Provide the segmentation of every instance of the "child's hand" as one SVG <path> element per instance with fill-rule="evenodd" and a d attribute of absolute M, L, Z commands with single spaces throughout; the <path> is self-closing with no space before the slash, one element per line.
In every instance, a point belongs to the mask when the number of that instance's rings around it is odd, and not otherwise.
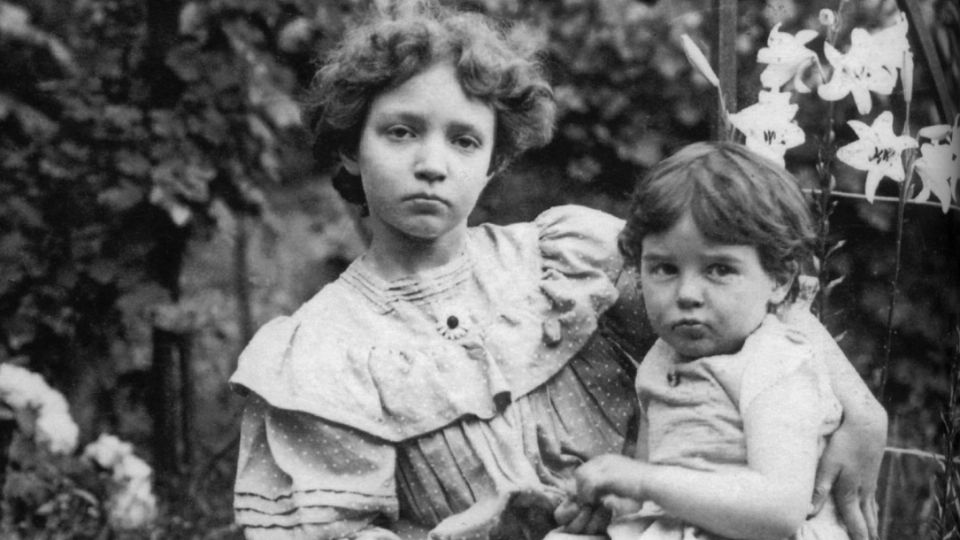
<path fill-rule="evenodd" d="M 602 497 L 608 494 L 613 494 L 623 497 L 641 500 L 642 469 L 643 464 L 631 458 L 616 454 L 607 454 L 594 458 L 577 468 L 574 475 L 576 481 L 577 501 L 586 504 L 599 504 Z"/>
<path fill-rule="evenodd" d="M 572 498 L 568 498 L 557 507 L 554 513 L 555 520 L 561 527 L 563 532 L 580 535 L 588 535 L 602 533 L 609 524 L 611 515 L 608 509 L 603 506 L 591 505 L 582 505 Z"/>

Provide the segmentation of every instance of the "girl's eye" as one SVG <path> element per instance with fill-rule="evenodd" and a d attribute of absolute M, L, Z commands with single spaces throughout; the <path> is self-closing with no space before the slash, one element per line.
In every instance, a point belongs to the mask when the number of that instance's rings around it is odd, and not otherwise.
<path fill-rule="evenodd" d="M 415 134 L 411 129 L 405 126 L 400 125 L 389 127 L 386 131 L 387 135 L 393 138 L 398 139 L 402 139 L 411 137 Z"/>

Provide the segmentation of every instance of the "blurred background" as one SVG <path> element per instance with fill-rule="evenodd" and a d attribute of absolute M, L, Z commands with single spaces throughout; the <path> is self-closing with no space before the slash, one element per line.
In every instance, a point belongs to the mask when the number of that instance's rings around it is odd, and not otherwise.
<path fill-rule="evenodd" d="M 0 0 L 0 364 L 9 368 L 0 379 L 0 469 L 3 482 L 0 533 L 3 538 L 237 538 L 230 506 L 242 400 L 225 385 L 241 349 L 261 323 L 294 310 L 364 250 L 364 224 L 330 187 L 331 171 L 315 167 L 297 105 L 323 54 L 373 0 Z M 879 489 L 883 538 L 953 538 L 959 508 L 955 462 L 960 424 L 958 388 L 960 285 L 960 222 L 956 208 L 945 214 L 935 205 L 906 205 L 901 255 L 897 258 L 898 184 L 885 179 L 875 203 L 837 195 L 816 206 L 824 217 L 822 258 L 819 314 L 890 415 L 889 445 Z M 546 50 L 545 62 L 559 102 L 558 134 L 548 147 L 532 152 L 491 183 L 471 221 L 505 223 L 531 219 L 551 205 L 574 202 L 622 215 L 633 182 L 662 158 L 689 142 L 712 138 L 717 92 L 685 59 L 679 36 L 687 33 L 710 54 L 717 55 L 719 0 L 452 0 L 447 3 L 527 24 Z M 951 123 L 947 101 L 960 95 L 960 66 L 956 56 L 960 22 L 956 2 L 941 0 L 845 2 L 836 44 L 842 51 L 854 26 L 874 31 L 892 24 L 899 10 L 909 11 L 915 67 L 911 128 Z M 825 64 L 820 9 L 838 9 L 837 1 L 740 0 L 732 22 L 736 101 L 741 109 L 756 102 L 760 84 L 756 55 L 774 24 L 790 34 L 806 28 L 821 32 L 809 45 Z M 871 121 L 881 110 L 893 110 L 898 132 L 906 114 L 900 84 L 891 96 L 873 95 L 874 111 L 861 118 L 850 98 L 829 105 L 808 94 L 794 96 L 808 141 L 787 153 L 787 165 L 813 193 L 823 188 L 823 157 L 856 137 L 846 120 Z M 67 426 L 49 432 L 76 436 L 54 452 L 44 439 L 43 407 L 18 406 L 14 374 L 45 392 L 61 393 L 69 404 Z M 865 173 L 833 162 L 835 191 L 863 194 Z M 149 477 L 124 499 L 115 486 Z M 895 309 L 889 318 L 893 274 L 898 271 Z M 12 366 L 43 376 L 48 389 Z"/>

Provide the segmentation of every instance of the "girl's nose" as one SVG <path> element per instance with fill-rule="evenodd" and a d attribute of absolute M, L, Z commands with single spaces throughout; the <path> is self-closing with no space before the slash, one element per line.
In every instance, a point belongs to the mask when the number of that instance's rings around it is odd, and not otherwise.
<path fill-rule="evenodd" d="M 697 276 L 682 276 L 679 281 L 676 298 L 678 306 L 683 309 L 692 309 L 703 305 L 703 289 L 701 281 Z"/>
<path fill-rule="evenodd" d="M 430 137 L 424 139 L 418 149 L 415 160 L 414 171 L 416 178 L 429 182 L 437 182 L 442 181 L 447 177 L 446 166 L 446 162 L 443 142 L 436 137 Z"/>

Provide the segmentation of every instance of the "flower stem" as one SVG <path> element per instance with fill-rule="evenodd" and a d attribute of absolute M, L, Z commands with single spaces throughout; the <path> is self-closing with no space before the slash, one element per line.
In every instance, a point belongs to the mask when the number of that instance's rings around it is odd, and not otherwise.
<path fill-rule="evenodd" d="M 907 202 L 912 184 L 915 159 L 915 152 L 908 150 L 909 154 L 905 159 L 906 179 L 902 184 L 898 204 L 895 249 L 895 260 L 894 273 L 890 285 L 891 289 L 887 319 L 887 330 L 884 348 L 884 358 L 881 367 L 881 378 L 878 396 L 879 401 L 885 405 L 886 390 L 892 353 L 892 345 L 894 313 L 898 294 L 898 284 L 901 268 L 902 242 Z"/>

